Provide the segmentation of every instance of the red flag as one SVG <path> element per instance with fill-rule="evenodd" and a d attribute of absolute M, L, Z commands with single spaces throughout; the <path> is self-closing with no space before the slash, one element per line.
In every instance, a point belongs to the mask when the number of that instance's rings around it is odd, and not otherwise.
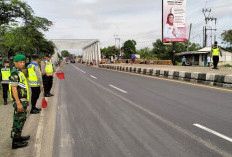
<path fill-rule="evenodd" d="M 47 106 L 47 102 L 45 98 L 43 98 L 42 101 L 42 108 L 46 108 Z"/>
<path fill-rule="evenodd" d="M 57 77 L 61 80 L 65 79 L 65 77 L 64 72 L 59 72 L 61 73 L 56 73 Z"/>

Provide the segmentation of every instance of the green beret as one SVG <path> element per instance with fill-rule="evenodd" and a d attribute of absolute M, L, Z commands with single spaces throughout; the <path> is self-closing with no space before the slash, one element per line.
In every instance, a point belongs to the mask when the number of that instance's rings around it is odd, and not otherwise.
<path fill-rule="evenodd" d="M 18 55 L 16 55 L 13 60 L 15 62 L 21 61 L 25 61 L 25 56 L 20 54 Z"/>

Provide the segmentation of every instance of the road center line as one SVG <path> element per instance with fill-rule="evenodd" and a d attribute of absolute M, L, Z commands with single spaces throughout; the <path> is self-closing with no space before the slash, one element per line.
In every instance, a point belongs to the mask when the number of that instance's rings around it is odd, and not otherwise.
<path fill-rule="evenodd" d="M 98 78 L 92 75 L 89 76 L 95 79 L 96 79 Z"/>
<path fill-rule="evenodd" d="M 87 73 L 86 72 L 80 69 L 73 65 L 72 66 L 83 73 Z"/>
<path fill-rule="evenodd" d="M 222 134 L 210 129 L 199 124 L 192 124 L 195 126 L 204 130 L 217 136 L 226 140 L 230 142 L 232 142 L 232 138 L 226 136 Z"/>
<path fill-rule="evenodd" d="M 128 92 L 121 89 L 117 87 L 110 84 L 109 86 L 120 91 L 124 93 L 128 93 Z"/>

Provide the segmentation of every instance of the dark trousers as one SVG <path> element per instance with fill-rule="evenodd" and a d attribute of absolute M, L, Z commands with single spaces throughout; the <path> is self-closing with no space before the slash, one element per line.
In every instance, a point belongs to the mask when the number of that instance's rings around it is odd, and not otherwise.
<path fill-rule="evenodd" d="M 32 94 L 31 99 L 32 109 L 36 108 L 36 105 L 37 101 L 39 98 L 41 90 L 40 87 L 31 87 L 31 90 Z"/>
<path fill-rule="evenodd" d="M 217 67 L 219 60 L 219 56 L 213 56 L 213 62 L 214 68 L 218 68 Z"/>
<path fill-rule="evenodd" d="M 2 84 L 3 94 L 3 98 L 6 99 L 8 98 L 8 96 L 9 84 Z"/>
<path fill-rule="evenodd" d="M 44 90 L 45 94 L 50 94 L 51 89 L 53 84 L 53 76 L 49 76 L 43 75 L 43 80 Z"/>

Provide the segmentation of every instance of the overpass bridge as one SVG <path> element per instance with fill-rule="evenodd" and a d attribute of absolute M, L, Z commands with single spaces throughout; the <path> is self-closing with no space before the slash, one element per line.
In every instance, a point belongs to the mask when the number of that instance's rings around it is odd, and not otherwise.
<path fill-rule="evenodd" d="M 95 61 L 97 65 L 98 64 L 101 62 L 100 42 L 99 40 L 95 39 L 52 39 L 54 40 L 50 40 L 54 43 L 55 47 L 55 54 L 54 54 L 52 59 L 57 61 L 58 57 L 57 53 L 61 52 L 63 50 L 82 50 L 83 60 L 85 62 L 90 62 Z"/>

